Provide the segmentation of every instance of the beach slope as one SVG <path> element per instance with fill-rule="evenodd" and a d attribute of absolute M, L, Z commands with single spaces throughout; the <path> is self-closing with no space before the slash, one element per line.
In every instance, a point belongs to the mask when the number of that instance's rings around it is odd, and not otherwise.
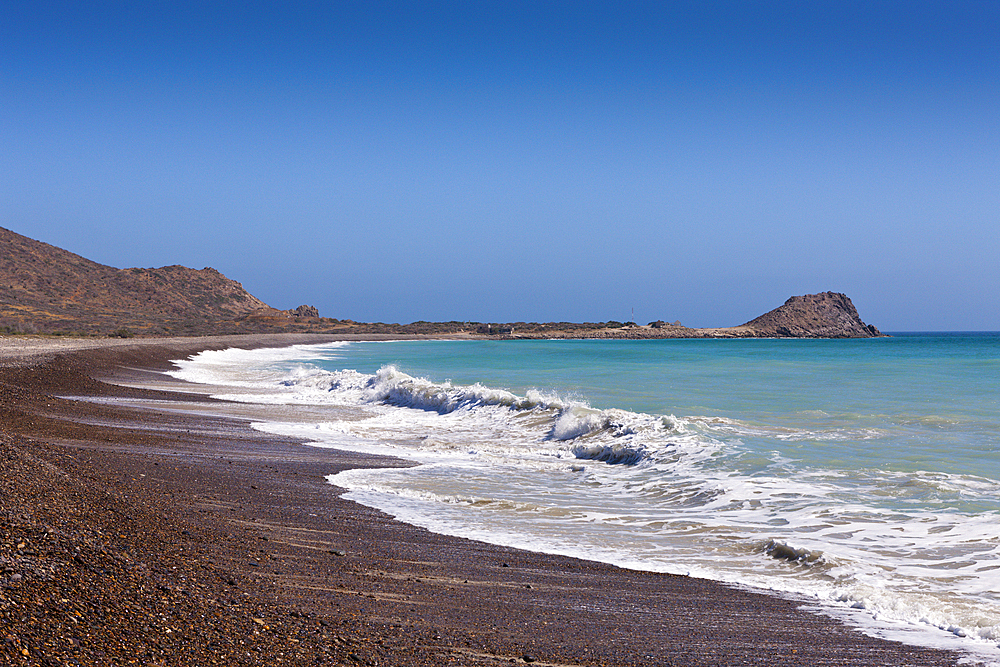
<path fill-rule="evenodd" d="M 273 346 L 326 340 L 330 337 L 243 337 L 46 344 L 0 343 L 0 665 L 274 665 L 491 665 L 532 663 L 546 665 L 955 665 L 957 656 L 868 637 L 829 618 L 802 609 L 800 602 L 745 591 L 694 578 L 630 571 L 603 564 L 500 547 L 428 533 L 341 498 L 324 476 L 351 467 L 409 465 L 402 461 L 316 448 L 252 430 L 233 410 L 176 381 L 176 392 L 134 387 L 170 381 L 155 371 L 202 349 Z"/>

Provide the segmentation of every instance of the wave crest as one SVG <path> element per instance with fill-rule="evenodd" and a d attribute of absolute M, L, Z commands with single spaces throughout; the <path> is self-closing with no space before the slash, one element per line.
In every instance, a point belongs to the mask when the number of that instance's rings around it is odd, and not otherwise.
<path fill-rule="evenodd" d="M 449 382 L 438 384 L 422 378 L 416 378 L 398 370 L 395 366 L 384 366 L 367 381 L 364 392 L 366 401 L 437 412 L 442 414 L 482 406 L 501 406 L 519 410 L 528 410 L 540 407 L 550 407 L 549 402 L 536 392 L 530 392 L 526 397 L 520 397 L 510 391 L 488 387 L 478 383 L 468 386 L 454 385 Z"/>
<path fill-rule="evenodd" d="M 674 449 L 674 444 L 664 441 L 664 436 L 681 436 L 689 429 L 686 421 L 673 416 L 654 416 L 617 409 L 600 410 L 578 401 L 570 401 L 532 389 L 520 396 L 510 391 L 481 384 L 458 385 L 448 381 L 439 383 L 407 374 L 393 365 L 385 365 L 372 375 L 351 370 L 310 372 L 309 368 L 297 368 L 282 383 L 312 391 L 318 390 L 328 394 L 337 402 L 359 405 L 378 404 L 445 414 L 494 408 L 521 413 L 535 412 L 547 425 L 546 441 L 574 442 L 569 451 L 575 458 L 630 465 L 657 458 L 656 453 Z"/>

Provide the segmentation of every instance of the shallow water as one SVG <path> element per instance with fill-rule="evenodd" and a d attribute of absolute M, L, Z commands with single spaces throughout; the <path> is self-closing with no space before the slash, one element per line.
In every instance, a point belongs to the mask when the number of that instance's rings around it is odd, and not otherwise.
<path fill-rule="evenodd" d="M 402 456 L 424 464 L 415 468 L 348 471 L 330 478 L 355 500 L 436 531 L 522 547 L 601 560 L 633 568 L 686 574 L 804 596 L 831 611 L 854 609 L 853 622 L 884 634 L 901 631 L 908 642 L 962 649 L 986 662 L 1000 657 L 1000 336 L 993 334 L 924 334 L 857 340 L 462 341 L 346 343 L 275 350 L 207 352 L 180 363 L 177 377 L 229 387 L 221 396 L 261 405 L 259 429 L 309 438 L 314 444 Z M 296 405 L 311 406 L 301 420 L 287 411 Z M 281 414 L 268 412 L 267 404 L 284 406 Z"/>

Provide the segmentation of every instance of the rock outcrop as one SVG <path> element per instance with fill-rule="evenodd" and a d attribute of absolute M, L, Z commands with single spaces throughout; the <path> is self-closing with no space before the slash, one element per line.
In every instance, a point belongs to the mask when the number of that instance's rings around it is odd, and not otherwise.
<path fill-rule="evenodd" d="M 319 310 L 316 307 L 307 305 L 300 305 L 298 308 L 286 311 L 290 316 L 298 318 L 320 318 Z"/>
<path fill-rule="evenodd" d="M 824 292 L 816 294 L 791 297 L 781 306 L 734 329 L 747 330 L 755 337 L 858 338 L 878 337 L 883 335 L 875 326 L 864 324 L 850 298 L 841 293 Z"/>

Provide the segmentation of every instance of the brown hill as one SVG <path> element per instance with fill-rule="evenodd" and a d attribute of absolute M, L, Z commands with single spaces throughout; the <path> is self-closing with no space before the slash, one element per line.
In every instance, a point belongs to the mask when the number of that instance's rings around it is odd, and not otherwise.
<path fill-rule="evenodd" d="M 735 329 L 746 329 L 752 331 L 755 337 L 811 337 L 834 338 L 861 338 L 882 336 L 881 332 L 872 325 L 867 325 L 861 320 L 855 307 L 849 298 L 844 294 L 832 292 L 791 297 L 781 306 Z"/>
<path fill-rule="evenodd" d="M 153 327 L 160 331 L 212 330 L 219 321 L 233 321 L 270 307 L 246 291 L 241 285 L 211 268 L 196 270 L 180 266 L 146 269 L 140 268 L 118 269 L 100 264 L 0 227 L 0 329 L 43 332 L 60 331 L 91 333 L 108 333 L 123 329 L 146 331 Z"/>

